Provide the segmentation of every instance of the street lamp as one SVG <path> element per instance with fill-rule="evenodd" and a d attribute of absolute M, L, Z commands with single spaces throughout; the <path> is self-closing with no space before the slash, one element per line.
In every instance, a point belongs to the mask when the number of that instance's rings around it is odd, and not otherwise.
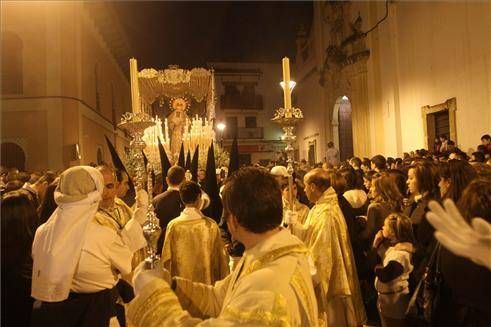
<path fill-rule="evenodd" d="M 220 141 L 220 147 L 223 147 L 223 131 L 225 130 L 226 126 L 224 122 L 218 122 L 216 126 L 219 131 Z"/>

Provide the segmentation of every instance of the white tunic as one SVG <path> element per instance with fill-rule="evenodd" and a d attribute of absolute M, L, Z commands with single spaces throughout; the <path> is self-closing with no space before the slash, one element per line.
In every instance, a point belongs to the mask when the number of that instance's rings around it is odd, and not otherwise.
<path fill-rule="evenodd" d="M 109 227 L 101 225 L 94 221 L 90 222 L 87 231 L 87 235 L 84 241 L 79 261 L 72 282 L 71 290 L 78 293 L 91 293 L 113 288 L 119 280 L 119 273 L 124 275 L 130 273 L 132 269 L 131 263 L 134 252 L 146 245 L 146 241 L 143 235 L 142 229 L 139 223 L 132 218 L 125 226 L 120 233 Z"/>

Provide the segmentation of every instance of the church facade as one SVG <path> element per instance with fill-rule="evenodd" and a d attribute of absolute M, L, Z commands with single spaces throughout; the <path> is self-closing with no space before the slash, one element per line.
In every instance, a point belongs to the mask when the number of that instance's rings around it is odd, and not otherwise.
<path fill-rule="evenodd" d="M 300 31 L 297 37 L 297 49 L 295 78 L 298 83 L 294 92 L 294 102 L 303 110 L 305 119 L 298 129 L 298 147 L 300 158 L 319 163 L 324 157 L 328 142 L 332 141 L 340 151 L 342 159 L 353 155 L 369 157 L 378 154 L 397 156 L 422 148 L 431 149 L 435 136 L 442 134 L 448 135 L 463 151 L 469 152 L 480 143 L 480 136 L 491 131 L 491 38 L 491 4 L 487 2 L 345 2 L 325 1 L 314 3 L 313 21 L 309 31 Z"/>
<path fill-rule="evenodd" d="M 86 7 L 83 2 L 4 2 L 2 6 L 2 75 L 1 120 L 2 165 L 9 165 L 28 170 L 63 169 L 71 165 L 106 162 L 111 160 L 104 136 L 108 137 L 122 154 L 129 139 L 117 125 L 122 114 L 130 110 L 130 90 L 126 70 L 130 51 L 122 31 L 111 17 L 109 8 Z"/>

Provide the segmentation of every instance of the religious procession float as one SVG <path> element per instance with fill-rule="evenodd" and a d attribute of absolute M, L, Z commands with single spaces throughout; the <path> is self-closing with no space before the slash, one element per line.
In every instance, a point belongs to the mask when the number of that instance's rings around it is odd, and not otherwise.
<path fill-rule="evenodd" d="M 201 169 L 205 169 L 208 150 L 211 144 L 214 144 L 215 163 L 216 167 L 228 166 L 228 155 L 215 140 L 215 86 L 213 69 L 195 68 L 189 70 L 180 68 L 172 65 L 160 71 L 152 68 L 138 71 L 136 59 L 130 59 L 131 90 L 133 115 L 138 116 L 150 121 L 149 126 L 145 128 L 141 137 L 145 145 L 143 149 L 146 159 L 154 172 L 160 172 L 161 168 L 159 148 L 159 142 L 163 147 L 171 164 L 184 162 L 184 166 L 189 166 L 191 158 L 195 157 L 197 150 L 198 164 Z M 135 147 L 131 147 L 126 161 L 128 170 L 133 170 L 135 154 Z"/>

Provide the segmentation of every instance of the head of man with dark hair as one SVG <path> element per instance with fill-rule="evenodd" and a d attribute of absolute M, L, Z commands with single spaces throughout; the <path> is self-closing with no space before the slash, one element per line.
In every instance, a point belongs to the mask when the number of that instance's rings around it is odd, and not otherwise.
<path fill-rule="evenodd" d="M 485 161 L 485 156 L 482 152 L 478 151 L 474 152 L 473 151 L 470 162 L 479 162 L 484 163 Z"/>
<path fill-rule="evenodd" d="M 30 197 L 33 201 L 34 206 L 37 208 L 39 204 L 44 198 L 45 193 L 48 185 L 52 183 L 56 177 L 56 174 L 48 170 L 47 172 L 37 179 L 35 183 L 31 184 L 27 181 L 24 185 L 23 188 L 28 191 Z"/>
<path fill-rule="evenodd" d="M 172 187 L 179 187 L 181 183 L 185 180 L 185 169 L 181 167 L 176 165 L 174 166 L 173 166 L 168 170 L 166 180 L 168 185 Z"/>
<path fill-rule="evenodd" d="M 491 136 L 488 134 L 486 134 L 481 137 L 481 141 L 483 145 L 487 145 L 491 143 Z"/>
<path fill-rule="evenodd" d="M 116 171 L 115 169 L 115 174 L 117 182 L 117 197 L 122 198 L 125 196 L 129 189 L 129 178 L 127 173 L 123 170 L 117 169 Z"/>
<path fill-rule="evenodd" d="M 379 172 L 386 169 L 386 160 L 384 156 L 380 155 L 375 155 L 371 160 L 371 168 L 376 171 Z"/>
<path fill-rule="evenodd" d="M 361 169 L 362 162 L 360 158 L 356 157 L 354 157 L 349 160 L 349 164 L 354 168 L 352 169 Z"/>
<path fill-rule="evenodd" d="M 222 193 L 223 197 L 224 214 L 229 230 L 234 238 L 244 244 L 247 249 L 254 245 L 261 239 L 269 236 L 277 232 L 282 220 L 283 210 L 280 186 L 273 176 L 266 171 L 257 168 L 249 167 L 245 167 L 238 170 L 227 179 Z"/>
<path fill-rule="evenodd" d="M 367 172 L 371 170 L 371 162 L 369 158 L 363 158 L 361 166 L 361 169 L 365 172 Z"/>
<path fill-rule="evenodd" d="M 179 188 L 179 192 L 181 200 L 186 207 L 194 207 L 199 209 L 201 204 L 201 190 L 200 186 L 196 183 L 192 181 L 184 181 Z"/>
<path fill-rule="evenodd" d="M 386 161 L 386 164 L 389 169 L 391 169 L 395 162 L 395 159 L 391 157 L 388 157 Z"/>
<path fill-rule="evenodd" d="M 476 217 L 482 218 L 491 224 L 491 181 L 486 179 L 474 179 L 464 190 L 458 204 L 464 218 L 469 222 Z"/>
<path fill-rule="evenodd" d="M 316 168 L 307 173 L 304 177 L 304 183 L 305 187 L 304 189 L 307 197 L 310 202 L 315 203 L 330 186 L 331 188 L 331 181 L 329 177 L 329 173 L 324 169 Z"/>

